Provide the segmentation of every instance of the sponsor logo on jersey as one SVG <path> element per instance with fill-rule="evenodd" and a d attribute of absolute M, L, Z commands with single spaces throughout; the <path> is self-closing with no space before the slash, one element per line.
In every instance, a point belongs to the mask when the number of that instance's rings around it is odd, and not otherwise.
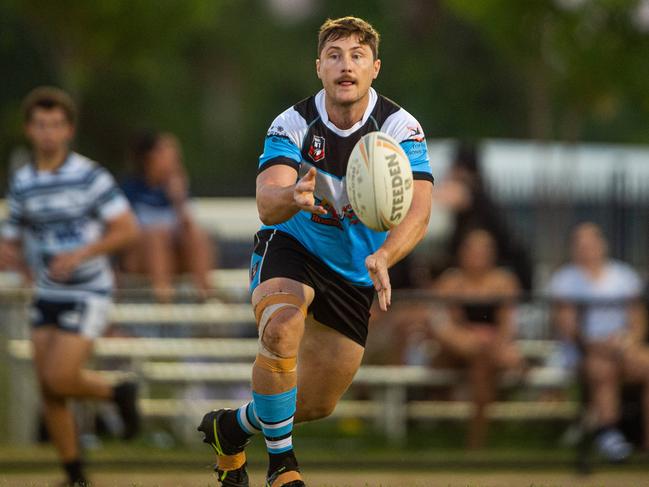
<path fill-rule="evenodd" d="M 351 226 L 360 222 L 350 203 L 346 205 L 338 212 L 333 205 L 329 203 L 326 199 L 320 200 L 316 198 L 316 204 L 320 205 L 327 211 L 327 215 L 323 215 L 311 214 L 311 220 L 315 223 L 338 228 L 342 230 L 343 228 L 343 222 L 346 218 Z"/>
<path fill-rule="evenodd" d="M 267 137 L 277 136 L 280 137 L 288 137 L 288 135 L 284 127 L 278 125 L 274 125 L 269 128 L 269 129 L 267 133 Z"/>
<path fill-rule="evenodd" d="M 314 135 L 308 152 L 309 155 L 314 162 L 317 162 L 325 158 L 325 138 L 321 136 Z"/>

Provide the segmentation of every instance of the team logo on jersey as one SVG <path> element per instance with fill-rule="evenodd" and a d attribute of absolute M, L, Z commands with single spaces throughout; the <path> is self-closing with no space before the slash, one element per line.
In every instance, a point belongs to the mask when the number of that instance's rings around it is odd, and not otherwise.
<path fill-rule="evenodd" d="M 420 126 L 412 127 L 413 126 L 408 126 L 409 133 L 407 139 L 405 140 L 413 140 L 417 142 L 420 142 L 424 140 L 423 132 L 422 131 Z"/>
<path fill-rule="evenodd" d="M 321 136 L 314 135 L 308 152 L 309 155 L 314 162 L 317 162 L 325 158 L 325 138 Z"/>

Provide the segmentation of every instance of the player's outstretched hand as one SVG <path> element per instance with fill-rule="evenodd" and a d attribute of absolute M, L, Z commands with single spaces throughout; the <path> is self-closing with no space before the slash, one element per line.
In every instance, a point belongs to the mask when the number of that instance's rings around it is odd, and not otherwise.
<path fill-rule="evenodd" d="M 315 199 L 314 195 L 316 180 L 316 169 L 312 167 L 297 183 L 294 190 L 294 202 L 300 209 L 311 213 L 323 215 L 328 211 L 321 206 L 315 204 Z"/>
<path fill-rule="evenodd" d="M 387 257 L 384 251 L 380 249 L 378 251 L 370 255 L 366 258 L 365 263 L 378 295 L 380 309 L 386 312 L 391 304 L 391 286 L 388 272 Z"/>
<path fill-rule="evenodd" d="M 72 273 L 81 263 L 83 259 L 83 255 L 78 251 L 74 251 L 72 252 L 63 253 L 54 257 L 49 267 L 49 276 L 56 281 L 65 281 L 70 277 Z"/>

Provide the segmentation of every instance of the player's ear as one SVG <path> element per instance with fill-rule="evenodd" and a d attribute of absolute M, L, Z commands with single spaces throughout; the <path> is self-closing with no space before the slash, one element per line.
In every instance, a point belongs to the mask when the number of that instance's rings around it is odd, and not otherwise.
<path fill-rule="evenodd" d="M 374 59 L 374 70 L 373 79 L 375 79 L 377 78 L 380 71 L 381 64 L 381 60 L 380 59 L 376 59 L 375 61 Z"/>
<path fill-rule="evenodd" d="M 319 79 L 321 79 L 320 70 L 320 60 L 318 57 L 316 60 L 316 72 Z"/>

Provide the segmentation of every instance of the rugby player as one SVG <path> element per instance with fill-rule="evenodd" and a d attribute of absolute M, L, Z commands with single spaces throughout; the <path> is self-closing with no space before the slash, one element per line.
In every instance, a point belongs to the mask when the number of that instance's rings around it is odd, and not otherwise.
<path fill-rule="evenodd" d="M 131 243 L 138 235 L 136 221 L 127 202 L 109 172 L 96 163 L 69 149 L 75 130 L 76 108 L 70 96 L 58 88 L 40 87 L 32 91 L 24 101 L 24 129 L 34 151 L 31 162 L 17 169 L 11 177 L 8 195 L 9 217 L 2 229 L 0 244 L 0 267 L 17 269 L 24 258 L 28 263 L 34 283 L 34 299 L 31 310 L 34 363 L 42 397 L 45 423 L 67 474 L 67 485 L 85 485 L 87 481 L 83 470 L 73 416 L 69 404 L 69 398 L 91 398 L 115 401 L 124 421 L 124 437 L 129 438 L 136 434 L 139 422 L 135 401 L 136 385 L 127 382 L 113 386 L 95 372 L 83 368 L 93 349 L 93 342 L 106 328 L 113 284 L 108 255 Z"/>
<path fill-rule="evenodd" d="M 316 71 L 324 89 L 280 114 L 269 127 L 259 165 L 256 196 L 262 227 L 256 235 L 251 264 L 252 303 L 258 324 L 259 350 L 252 372 L 252 401 L 237 410 L 218 410 L 206 414 L 199 428 L 217 453 L 216 475 L 223 486 L 236 487 L 249 486 L 244 449 L 251 435 L 260 432 L 265 436 L 269 459 L 267 486 L 304 487 L 292 443 L 292 423 L 327 417 L 350 384 L 361 363 L 368 330 L 368 320 L 375 289 L 383 312 L 389 308 L 392 294 L 387 269 L 409 253 L 425 234 L 431 209 L 432 177 L 423 131 L 415 118 L 371 87 L 382 65 L 378 57 L 379 34 L 364 20 L 350 16 L 324 22 L 319 32 Z M 349 156 L 358 139 L 371 131 L 383 131 L 397 139 L 410 160 L 414 178 L 413 204 L 404 220 L 389 233 L 372 231 L 361 223 L 348 202 L 344 179 Z"/>

